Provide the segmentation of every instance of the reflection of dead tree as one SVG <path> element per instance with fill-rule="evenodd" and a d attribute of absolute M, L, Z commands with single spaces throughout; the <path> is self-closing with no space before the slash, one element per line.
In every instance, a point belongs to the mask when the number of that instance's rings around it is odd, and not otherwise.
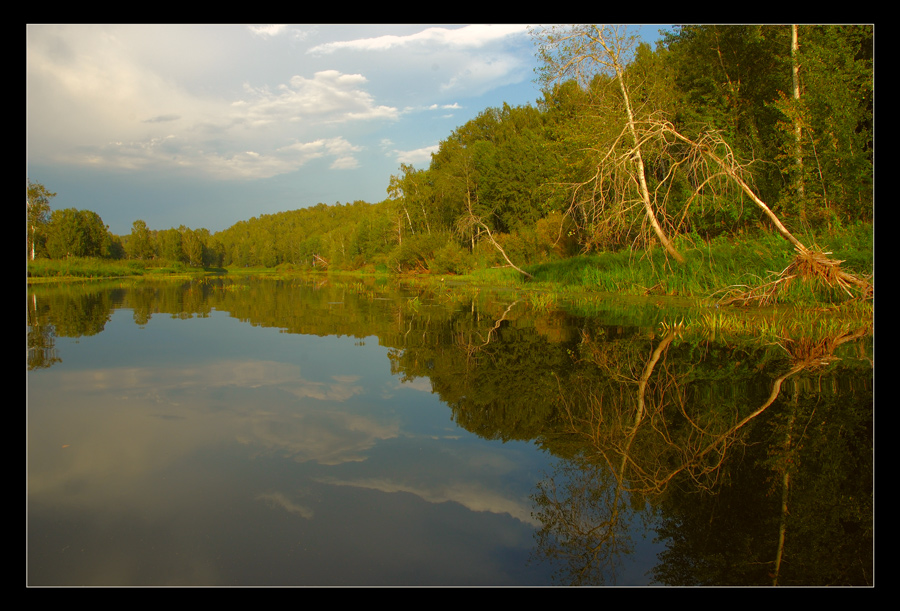
<path fill-rule="evenodd" d="M 471 334 L 468 338 L 461 332 L 457 338 L 457 345 L 461 347 L 466 354 L 467 367 L 476 354 L 485 347 L 492 341 L 492 337 L 500 327 L 503 322 L 509 314 L 513 307 L 519 303 L 519 299 L 508 306 L 500 318 L 497 319 L 492 327 L 487 331 L 486 336 L 482 336 L 480 332 L 476 332 L 483 343 L 477 344 L 472 341 Z"/>
<path fill-rule="evenodd" d="M 539 509 L 536 515 L 544 526 L 538 534 L 540 553 L 563 565 L 568 584 L 579 585 L 603 583 L 608 578 L 614 580 L 616 569 L 623 555 L 629 552 L 630 542 L 627 536 L 629 518 L 635 513 L 629 508 L 625 478 L 627 465 L 635 463 L 630 458 L 630 450 L 646 414 L 645 396 L 648 383 L 658 362 L 676 336 L 673 330 L 654 349 L 638 380 L 638 407 L 633 416 L 625 441 L 616 446 L 621 458 L 616 466 L 601 444 L 599 433 L 604 423 L 604 415 L 589 409 L 586 421 L 575 417 L 562 389 L 560 395 L 573 429 L 592 436 L 593 447 L 600 450 L 604 460 L 599 462 L 589 453 L 582 460 L 562 463 L 563 476 L 540 482 L 534 499 Z M 624 403 L 625 395 L 607 393 L 587 396 L 602 405 L 605 397 L 611 404 Z M 589 421 L 589 427 L 578 426 Z"/>
<path fill-rule="evenodd" d="M 837 347 L 866 335 L 867 328 L 818 340 L 784 341 L 783 346 L 791 357 L 790 368 L 774 380 L 770 394 L 764 403 L 745 416 L 709 415 L 708 406 L 700 406 L 700 416 L 689 414 L 682 386 L 673 372 L 665 365 L 667 350 L 676 336 L 672 330 L 658 343 L 640 369 L 640 374 L 622 375 L 612 368 L 623 366 L 623 354 L 599 356 L 600 349 L 587 346 L 598 366 L 609 371 L 613 385 L 593 390 L 586 385 L 571 385 L 588 404 L 583 414 L 577 415 L 573 392 L 564 393 L 560 386 L 560 399 L 569 422 L 568 434 L 576 434 L 587 442 L 583 458 L 572 462 L 572 469 L 583 469 L 586 474 L 575 485 L 567 480 L 562 495 L 553 480 L 540 483 L 536 497 L 540 510 L 536 515 L 544 524 L 540 537 L 544 556 L 566 560 L 568 573 L 577 584 L 600 569 L 611 570 L 628 542 L 621 537 L 626 528 L 620 521 L 627 508 L 628 494 L 660 495 L 678 475 L 686 475 L 701 489 L 709 489 L 719 476 L 731 448 L 741 440 L 741 432 L 775 403 L 786 380 L 802 371 L 827 365 L 838 359 L 834 354 Z M 776 582 L 785 533 L 784 523 L 779 534 L 774 577 Z M 787 492 L 790 485 L 789 473 L 783 476 L 782 512 L 787 515 Z M 615 382 L 624 380 L 624 392 L 620 392 Z M 589 501 L 596 505 L 589 513 L 585 507 Z M 678 404 L 675 413 L 666 407 L 674 403 Z M 788 445 L 798 442 L 788 433 Z M 686 424 L 673 421 L 680 416 Z M 543 548 L 554 544 L 552 551 Z M 592 341 L 585 334 L 585 343 Z"/>
<path fill-rule="evenodd" d="M 564 406 L 569 418 L 570 430 L 586 437 L 591 445 L 619 475 L 619 481 L 631 491 L 646 493 L 661 493 L 677 475 L 686 473 L 699 487 L 709 487 L 722 467 L 730 447 L 739 440 L 739 432 L 766 411 L 779 397 L 784 381 L 802 371 L 827 365 L 835 360 L 834 351 L 840 345 L 858 339 L 869 331 L 865 328 L 852 332 L 846 332 L 814 342 L 810 340 L 784 341 L 783 345 L 793 359 L 789 370 L 774 380 L 768 400 L 747 415 L 729 421 L 721 415 L 704 410 L 698 416 L 690 413 L 678 380 L 670 372 L 658 377 L 654 384 L 652 377 L 674 336 L 672 331 L 658 344 L 648 359 L 639 378 L 628 378 L 611 371 L 611 364 L 599 364 L 612 372 L 613 378 L 637 384 L 633 416 L 625 416 L 629 408 L 625 396 L 610 391 L 599 393 L 583 390 L 589 405 L 586 416 L 576 418 L 564 399 Z M 665 411 L 666 402 L 678 405 L 678 413 L 688 427 L 671 427 L 672 414 Z M 651 385 L 654 405 L 650 405 Z"/>
<path fill-rule="evenodd" d="M 622 458 L 619 470 L 619 482 L 624 481 L 626 467 L 629 460 L 630 451 L 636 435 L 646 412 L 646 392 L 648 382 L 661 356 L 676 337 L 674 329 L 657 345 L 646 365 L 638 382 L 637 399 L 637 409 L 635 413 L 634 423 L 626 438 L 626 442 L 622 448 Z"/>
<path fill-rule="evenodd" d="M 736 439 L 736 433 L 767 410 L 779 397 L 783 383 L 788 378 L 806 369 L 826 366 L 838 358 L 833 355 L 835 349 L 842 344 L 862 337 L 869 330 L 862 328 L 856 331 L 825 338 L 816 343 L 806 340 L 795 342 L 787 342 L 790 347 L 786 349 L 793 358 L 793 366 L 774 381 L 769 398 L 758 408 L 722 432 L 713 433 L 707 428 L 702 428 L 691 419 L 682 405 L 681 413 L 701 435 L 693 442 L 680 448 L 684 459 L 681 465 L 671 470 L 668 475 L 645 484 L 647 490 L 662 491 L 675 476 L 682 472 L 686 472 L 699 484 L 702 480 L 719 470 L 725 459 L 728 448 Z"/>
<path fill-rule="evenodd" d="M 835 349 L 840 345 L 859 338 L 866 333 L 868 329 L 862 328 L 852 333 L 848 332 L 835 336 L 825 338 L 816 343 L 810 341 L 788 342 L 786 349 L 792 356 L 797 364 L 806 367 L 819 367 L 827 365 L 837 358 L 833 354 Z M 784 472 L 782 476 L 782 499 L 781 508 L 782 512 L 773 572 L 773 585 L 778 585 L 786 536 L 791 470 L 785 465 Z M 784 448 L 785 454 L 790 454 L 792 446 L 797 442 L 793 439 L 794 433 L 794 422 L 796 418 L 796 409 L 797 395 L 795 390 L 794 399 L 794 408 L 788 423 Z"/>

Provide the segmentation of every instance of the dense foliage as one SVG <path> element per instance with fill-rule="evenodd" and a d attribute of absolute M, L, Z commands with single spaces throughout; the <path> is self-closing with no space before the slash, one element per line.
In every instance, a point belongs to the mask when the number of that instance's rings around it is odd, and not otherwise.
<path fill-rule="evenodd" d="M 707 25 L 675 27 L 654 49 L 622 37 L 622 78 L 599 65 L 590 79 L 546 80 L 542 98 L 533 106 L 488 108 L 443 139 L 426 169 L 404 164 L 388 181 L 387 198 L 379 203 L 325 204 L 251 218 L 218 233 L 184 227 L 153 231 L 141 220 L 135 221 L 130 235 L 112 236 L 95 213 L 73 209 L 49 211 L 52 196 L 41 184 L 28 182 L 28 258 L 109 257 L 200 266 L 317 268 L 458 273 L 511 260 L 523 265 L 656 243 L 642 208 L 630 194 L 636 182 L 624 129 L 626 109 L 638 126 L 661 120 L 691 138 L 715 132 L 741 162 L 747 181 L 792 231 L 823 231 L 873 219 L 873 30 L 872 26 Z M 663 231 L 676 238 L 706 240 L 756 229 L 767 222 L 739 189 L 722 189 L 719 183 L 687 169 L 687 151 L 646 141 L 642 146 L 642 169 Z"/>

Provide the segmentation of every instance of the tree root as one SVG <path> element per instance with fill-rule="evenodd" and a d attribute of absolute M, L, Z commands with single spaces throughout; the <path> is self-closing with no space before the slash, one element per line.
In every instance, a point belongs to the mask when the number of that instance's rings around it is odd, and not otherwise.
<path fill-rule="evenodd" d="M 745 291 L 732 292 L 732 296 L 719 300 L 718 305 L 743 305 L 756 304 L 762 306 L 776 303 L 780 294 L 796 280 L 815 282 L 828 287 L 841 290 L 851 299 L 868 300 L 874 297 L 874 286 L 870 278 L 861 278 L 840 268 L 842 261 L 830 258 L 830 252 L 824 252 L 817 248 L 811 250 L 801 247 L 795 247 L 797 254 L 791 264 L 773 280 Z"/>

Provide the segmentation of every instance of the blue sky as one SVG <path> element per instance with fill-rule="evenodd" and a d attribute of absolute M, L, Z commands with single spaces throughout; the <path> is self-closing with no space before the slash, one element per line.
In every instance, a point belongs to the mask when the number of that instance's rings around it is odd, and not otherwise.
<path fill-rule="evenodd" d="M 534 104 L 540 95 L 535 79 L 535 47 L 525 24 L 471 25 L 26 25 L 26 160 L 28 177 L 58 194 L 50 207 L 88 209 L 98 213 L 114 234 L 130 234 L 132 222 L 141 218 L 154 230 L 185 226 L 219 231 L 250 217 L 315 205 L 362 200 L 373 203 L 384 200 L 391 174 L 398 174 L 401 162 L 427 168 L 431 152 L 456 128 L 490 106 Z M 652 44 L 663 25 L 641 25 L 634 32 Z"/>

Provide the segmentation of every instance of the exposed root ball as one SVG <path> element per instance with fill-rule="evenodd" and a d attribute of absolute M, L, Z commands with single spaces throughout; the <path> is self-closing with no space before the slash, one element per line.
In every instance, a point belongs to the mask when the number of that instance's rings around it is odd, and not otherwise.
<path fill-rule="evenodd" d="M 762 306 L 776 302 L 779 292 L 783 291 L 795 280 L 815 282 L 834 289 L 839 289 L 846 293 L 850 299 L 870 299 L 874 294 L 874 287 L 870 280 L 858 277 L 839 268 L 842 261 L 829 258 L 830 252 L 825 252 L 819 249 L 808 249 L 796 247 L 797 254 L 791 264 L 773 280 L 762 285 L 740 292 L 720 301 L 721 305 L 757 303 Z"/>

